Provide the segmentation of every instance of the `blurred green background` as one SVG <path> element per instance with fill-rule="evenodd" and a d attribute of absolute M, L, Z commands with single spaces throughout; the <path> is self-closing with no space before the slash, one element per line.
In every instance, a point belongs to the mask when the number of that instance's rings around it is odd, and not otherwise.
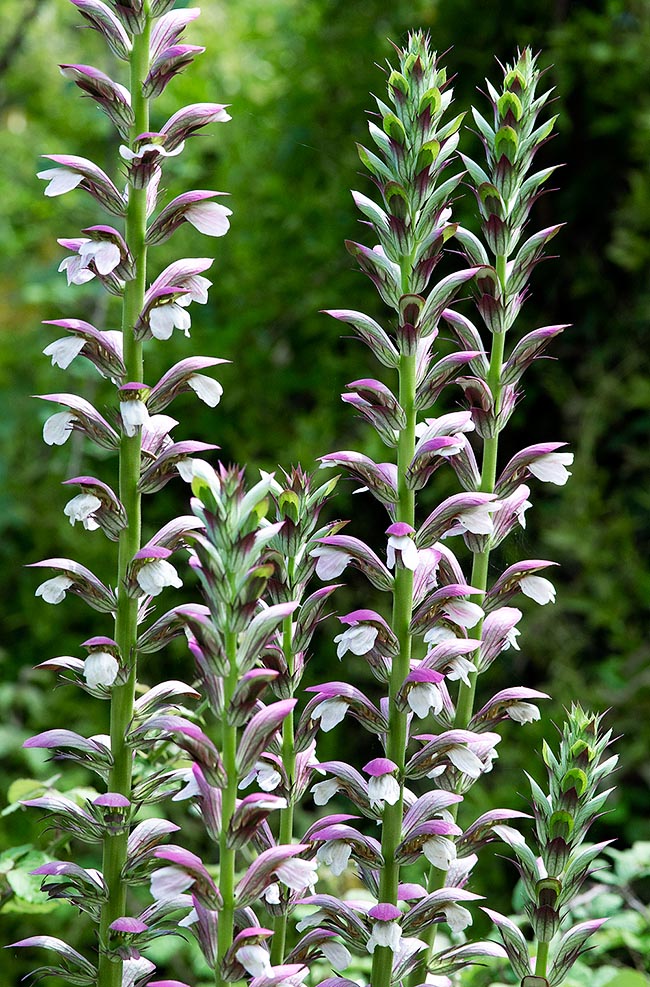
<path fill-rule="evenodd" d="M 560 256 L 536 269 L 520 331 L 556 323 L 574 324 L 554 343 L 554 362 L 540 361 L 526 376 L 527 391 L 504 441 L 503 457 L 534 441 L 567 439 L 576 455 L 574 474 L 566 489 L 533 486 L 534 511 L 502 563 L 525 557 L 557 559 L 558 602 L 552 607 L 527 606 L 520 653 L 509 652 L 491 674 L 492 691 L 518 683 L 549 691 L 544 725 L 506 728 L 499 763 L 477 805 L 512 804 L 523 787 L 521 771 L 572 699 L 597 709 L 608 709 L 622 759 L 613 806 L 598 835 L 623 847 L 650 838 L 650 669 L 648 635 L 650 516 L 650 281 L 650 3 L 646 0 L 392 0 L 203 0 L 201 17 L 186 34 L 208 49 L 184 75 L 174 80 L 156 106 L 153 129 L 184 103 L 212 100 L 231 104 L 232 122 L 190 142 L 184 155 L 169 162 L 164 179 L 169 197 L 191 187 L 230 191 L 233 229 L 223 240 L 206 240 L 188 226 L 152 255 L 152 275 L 178 256 L 215 256 L 210 304 L 193 307 L 192 340 L 177 336 L 151 349 L 146 382 L 153 383 L 171 363 L 197 352 L 231 359 L 220 375 L 226 393 L 215 412 L 184 395 L 171 409 L 180 422 L 175 436 L 219 443 L 222 459 L 264 468 L 312 463 L 334 449 L 365 448 L 372 439 L 337 398 L 346 381 L 378 373 L 368 353 L 318 310 L 331 307 L 356 308 L 382 318 L 380 302 L 342 248 L 345 237 L 363 237 L 348 189 L 368 190 L 354 146 L 365 139 L 369 92 L 382 93 L 385 61 L 410 27 L 427 27 L 453 75 L 458 110 L 484 98 L 475 90 L 524 44 L 540 50 L 559 115 L 558 135 L 544 150 L 543 165 L 562 161 L 556 192 L 543 198 L 534 210 L 531 229 L 566 222 L 554 244 Z M 79 642 L 111 627 L 74 598 L 55 608 L 33 599 L 38 578 L 21 566 L 52 555 L 77 558 L 111 583 L 113 566 L 101 535 L 72 530 L 61 511 L 70 494 L 59 483 L 71 474 L 94 473 L 111 482 L 115 465 L 73 438 L 62 448 L 44 447 L 39 433 L 53 407 L 30 399 L 32 394 L 75 390 L 102 407 L 111 391 L 93 370 L 77 360 L 65 375 L 40 352 L 57 335 L 41 320 L 76 316 L 115 329 L 119 312 L 93 285 L 68 289 L 56 268 L 64 255 L 55 238 L 76 235 L 82 227 L 105 220 L 81 192 L 47 200 L 35 175 L 43 153 L 75 153 L 91 158 L 115 175 L 117 142 L 107 121 L 58 71 L 59 62 L 84 62 L 117 73 L 101 42 L 64 0 L 2 0 L 0 59 L 0 596 L 4 616 L 0 656 L 0 797 L 3 807 L 22 793 L 8 787 L 17 778 L 45 778 L 54 772 L 37 753 L 20 750 L 21 741 L 35 731 L 65 724 L 90 733 L 105 730 L 105 707 L 61 689 L 31 666 L 57 654 L 79 654 Z M 374 539 L 383 514 L 345 489 L 334 509 L 336 516 L 357 516 L 349 531 Z M 175 514 L 187 512 L 185 486 L 178 480 L 146 504 L 148 535 Z M 37 840 L 37 813 L 5 809 L 0 818 L 0 849 Z M 37 931 L 49 919 L 12 912 L 9 888 L 2 920 L 4 942 Z M 192 675 L 180 649 L 144 665 L 144 681 Z M 333 622 L 319 645 L 313 678 L 339 677 L 329 644 Z M 507 912 L 510 876 L 495 862 L 487 865 Z M 340 607 L 374 603 L 353 579 Z M 8 956 L 9 985 L 28 967 Z M 474 225 L 469 198 L 457 208 L 465 225 Z M 88 783 L 63 766 L 64 786 Z"/>

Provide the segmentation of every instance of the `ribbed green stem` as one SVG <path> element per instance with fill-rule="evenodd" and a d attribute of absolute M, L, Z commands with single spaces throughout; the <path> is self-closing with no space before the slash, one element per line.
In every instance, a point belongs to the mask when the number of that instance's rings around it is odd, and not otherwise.
<path fill-rule="evenodd" d="M 494 399 L 495 415 L 499 412 L 502 388 L 501 379 L 505 342 L 505 333 L 493 334 L 487 382 Z M 454 728 L 466 729 L 473 715 L 477 675 L 475 671 L 469 673 L 469 684 L 460 683 L 456 706 Z M 484 441 L 480 487 L 480 492 L 493 493 L 495 488 L 498 448 L 498 430 L 494 435 Z M 480 605 L 487 587 L 490 555 L 489 543 L 482 552 L 474 553 L 470 585 L 480 591 L 472 600 Z M 429 944 L 423 960 L 409 977 L 409 987 L 414 987 L 424 981 L 429 960 L 435 944 L 437 926 L 431 925 L 422 937 Z M 445 882 L 446 872 L 431 866 L 427 884 L 429 892 L 442 888 Z M 506 289 L 506 255 L 498 255 L 495 265 L 503 295 Z M 480 640 L 483 621 L 473 633 Z M 458 806 L 454 805 L 450 809 L 453 819 L 457 817 Z"/>
<path fill-rule="evenodd" d="M 141 449 L 140 436 L 138 431 L 133 437 L 122 436 L 119 454 L 119 495 L 129 522 L 120 535 L 118 551 L 118 600 L 115 623 L 115 637 L 122 660 L 130 669 L 127 683 L 115 688 L 111 697 L 110 730 L 113 764 L 109 781 L 109 790 L 131 798 L 132 748 L 125 742 L 132 716 L 137 673 L 135 647 L 137 639 L 137 599 L 128 595 L 125 583 L 128 565 L 141 546 L 141 499 L 138 487 Z M 136 277 L 125 284 L 122 313 L 123 346 L 127 382 L 141 382 L 143 375 L 142 343 L 135 339 L 133 330 L 142 307 L 146 283 L 146 190 L 130 189 L 126 217 L 125 239 L 134 259 Z M 105 950 L 109 926 L 116 919 L 127 914 L 126 889 L 122 876 L 126 855 L 128 834 L 108 835 L 103 840 L 103 873 L 108 895 L 100 916 L 100 943 L 98 987 L 122 987 L 122 962 L 111 960 Z M 148 100 L 142 96 L 142 82 L 148 72 L 150 27 L 148 19 L 145 31 L 134 38 L 130 65 L 132 102 L 135 119 L 131 132 L 131 140 L 149 129 Z"/>
<path fill-rule="evenodd" d="M 397 904 L 400 866 L 396 859 L 396 851 L 401 839 L 403 812 L 403 775 L 406 757 L 407 739 L 407 714 L 398 709 L 396 701 L 397 693 L 410 671 L 412 640 L 410 630 L 413 602 L 413 571 L 404 567 L 396 567 L 394 584 L 392 625 L 399 644 L 399 653 L 393 660 L 389 685 L 389 727 L 387 737 L 386 756 L 397 764 L 400 784 L 400 796 L 395 805 L 385 805 L 382 823 L 382 853 L 384 860 L 380 878 L 380 903 Z M 400 434 L 398 448 L 398 501 L 396 515 L 397 520 L 415 527 L 415 494 L 406 484 L 406 472 L 414 456 L 416 415 L 415 401 L 416 387 L 416 356 L 401 355 L 399 367 L 399 402 L 406 415 L 406 425 Z M 373 987 L 389 987 L 391 980 L 393 953 L 388 947 L 375 947 L 371 980 Z"/>
<path fill-rule="evenodd" d="M 222 809 L 219 862 L 219 888 L 223 904 L 219 913 L 217 962 L 215 970 L 215 985 L 222 987 L 226 982 L 221 975 L 221 965 L 228 950 L 232 944 L 234 933 L 235 849 L 229 846 L 227 840 L 232 817 L 235 812 L 238 780 L 236 763 L 237 741 L 237 728 L 229 723 L 225 714 L 229 709 L 239 678 L 237 663 L 237 634 L 229 631 L 226 635 L 226 654 L 229 665 L 229 675 L 224 681 L 224 713 L 221 725 L 221 756 L 227 779 L 227 785 L 222 791 Z"/>
<path fill-rule="evenodd" d="M 294 715 L 292 709 L 283 722 L 282 733 L 283 738 L 282 751 L 282 759 L 288 782 L 287 807 L 280 812 L 279 845 L 292 844 L 293 838 L 294 812 L 294 789 L 296 760 Z M 284 913 L 277 916 L 274 923 L 274 934 L 271 945 L 271 965 L 281 965 L 284 961 L 288 914 Z M 292 636 L 292 619 L 290 615 L 283 620 L 283 651 L 289 677 L 293 677 L 295 665 Z M 287 560 L 287 584 L 290 598 L 293 598 L 295 561 L 292 557 Z"/>

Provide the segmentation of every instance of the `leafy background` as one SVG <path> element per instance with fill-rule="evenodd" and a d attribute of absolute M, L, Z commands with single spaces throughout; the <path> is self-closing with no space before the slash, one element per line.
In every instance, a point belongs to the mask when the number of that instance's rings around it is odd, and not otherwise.
<path fill-rule="evenodd" d="M 233 122 L 198 140 L 166 172 L 169 196 L 191 187 L 229 190 L 234 213 L 231 233 L 215 244 L 184 230 L 154 256 L 157 271 L 176 256 L 215 255 L 211 300 L 203 310 L 194 305 L 192 341 L 178 337 L 150 352 L 149 383 L 173 362 L 195 352 L 232 359 L 220 376 L 226 393 L 216 413 L 184 397 L 174 407 L 178 435 L 219 443 L 223 460 L 249 463 L 251 469 L 314 463 L 317 456 L 336 449 L 362 447 L 369 439 L 337 399 L 345 382 L 375 371 L 363 350 L 319 310 L 345 306 L 383 315 L 370 285 L 356 273 L 341 243 L 359 230 L 349 188 L 365 190 L 354 145 L 366 137 L 365 113 L 385 83 L 381 67 L 410 27 L 428 27 L 455 80 L 457 107 L 484 99 L 475 89 L 523 44 L 539 50 L 555 93 L 559 135 L 544 149 L 544 163 L 564 162 L 556 177 L 559 190 L 540 201 L 532 218 L 536 228 L 561 221 L 567 225 L 555 242 L 560 257 L 538 268 L 521 327 L 573 323 L 554 345 L 555 362 L 541 361 L 528 375 L 528 392 L 510 428 L 503 456 L 537 440 L 568 440 L 577 457 L 568 487 L 536 489 L 528 526 L 503 562 L 529 556 L 560 561 L 556 606 L 527 609 L 520 653 L 510 651 L 491 679 L 494 689 L 517 683 L 542 688 L 552 695 L 543 724 L 506 730 L 499 764 L 475 808 L 512 803 L 525 767 L 572 698 L 609 713 L 621 758 L 616 795 L 598 837 L 615 838 L 621 851 L 650 838 L 650 668 L 648 639 L 650 475 L 649 281 L 650 245 L 650 5 L 647 0 L 500 0 L 479 5 L 467 0 L 291 0 L 203 0 L 201 18 L 187 34 L 208 50 L 159 100 L 154 126 L 185 103 L 204 100 L 230 102 Z M 62 256 L 56 236 L 72 236 L 99 216 L 81 194 L 46 200 L 36 176 L 42 153 L 82 153 L 114 173 L 116 143 L 103 116 L 58 74 L 58 62 L 81 61 L 115 72 L 100 41 L 64 0 L 3 0 L 3 33 L 0 48 L 0 569 L 4 630 L 0 647 L 0 790 L 7 806 L 0 817 L 3 942 L 28 934 L 47 920 L 62 929 L 72 921 L 66 909 L 46 919 L 23 914 L 44 909 L 26 875 L 35 862 L 11 847 L 43 847 L 34 815 L 14 806 L 30 784 L 56 773 L 36 752 L 21 750 L 21 741 L 34 731 L 74 722 L 81 732 L 104 731 L 105 707 L 52 688 L 52 678 L 32 667 L 55 654 L 77 654 L 81 639 L 110 630 L 74 600 L 50 609 L 32 596 L 37 579 L 21 566 L 53 555 L 77 557 L 110 582 L 111 564 L 99 539 L 68 527 L 61 510 L 69 495 L 59 482 L 67 476 L 98 470 L 110 480 L 111 465 L 74 439 L 61 449 L 44 448 L 39 431 L 51 408 L 29 396 L 61 389 L 81 392 L 99 405 L 110 397 L 92 368 L 52 369 L 41 351 L 54 337 L 41 320 L 74 316 L 115 328 L 118 310 L 89 286 L 70 291 L 56 270 Z M 334 508 L 340 517 L 356 516 L 354 532 L 372 539 L 384 517 L 345 490 Z M 186 488 L 179 481 L 147 504 L 149 532 L 185 509 Z M 638 942 L 611 946 L 614 958 L 644 969 L 650 945 L 644 901 Z M 174 651 L 142 670 L 145 681 L 190 675 L 185 654 Z M 484 865 L 508 912 L 513 879 L 494 856 Z M 331 622 L 314 661 L 313 677 L 332 676 Z M 352 583 L 341 603 L 370 605 L 365 589 Z M 24 972 L 23 959 L 7 954 L 9 984 Z M 65 769 L 65 786 L 86 785 L 88 779 Z M 457 207 L 466 224 L 474 223 L 468 200 Z"/>

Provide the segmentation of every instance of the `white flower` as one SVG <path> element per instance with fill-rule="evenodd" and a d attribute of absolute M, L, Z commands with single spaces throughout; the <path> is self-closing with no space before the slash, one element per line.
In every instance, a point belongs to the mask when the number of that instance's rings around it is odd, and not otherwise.
<path fill-rule="evenodd" d="M 305 860 L 295 857 L 284 861 L 275 868 L 275 873 L 280 881 L 292 890 L 297 891 L 313 887 L 317 878 L 317 863 L 313 860 Z"/>
<path fill-rule="evenodd" d="M 147 423 L 149 419 L 149 414 L 146 405 L 142 400 L 132 400 L 120 401 L 120 412 L 125 434 L 129 437 L 133 437 L 137 432 L 138 428 Z"/>
<path fill-rule="evenodd" d="M 340 786 L 338 780 L 334 779 L 329 779 L 313 785 L 311 791 L 314 803 L 319 806 L 326 805 L 331 798 L 339 791 Z"/>
<path fill-rule="evenodd" d="M 472 924 L 472 914 L 465 908 L 456 903 L 449 903 L 444 909 L 446 920 L 452 932 L 459 933 Z"/>
<path fill-rule="evenodd" d="M 150 893 L 155 900 L 160 902 L 172 899 L 192 886 L 195 879 L 180 868 L 170 866 L 156 870 L 151 874 L 150 887 Z"/>
<path fill-rule="evenodd" d="M 573 453 L 569 453 L 551 452 L 543 455 L 528 465 L 529 472 L 542 481 L 550 482 L 559 485 L 565 485 L 571 473 L 565 467 L 573 463 L 574 457 Z"/>
<path fill-rule="evenodd" d="M 270 957 L 267 949 L 259 944 L 252 944 L 241 947 L 235 953 L 237 959 L 251 977 L 257 977 L 269 973 L 271 970 Z"/>
<path fill-rule="evenodd" d="M 179 329 L 188 337 L 191 324 L 191 318 L 185 307 L 181 303 L 181 298 L 175 301 L 156 305 L 151 308 L 149 315 L 149 324 L 152 335 L 157 339 L 165 340 L 170 338 L 175 327 Z M 181 296 L 191 300 L 191 296 Z"/>
<path fill-rule="evenodd" d="M 388 540 L 387 553 L 387 568 L 394 568 L 396 560 L 396 553 L 399 552 L 403 566 L 408 569 L 415 571 L 418 566 L 418 551 L 414 541 L 409 535 L 390 535 Z"/>
<path fill-rule="evenodd" d="M 508 650 L 511 646 L 516 650 L 520 650 L 520 646 L 517 642 L 517 637 L 522 633 L 516 626 L 512 626 L 507 633 L 501 651 Z"/>
<path fill-rule="evenodd" d="M 76 521 L 81 521 L 85 530 L 96 530 L 100 527 L 99 524 L 92 515 L 101 507 L 101 500 L 94 495 L 89 493 L 81 493 L 70 500 L 64 507 L 64 514 L 69 518 L 70 524 L 74 526 Z"/>
<path fill-rule="evenodd" d="M 68 286 L 73 285 L 80 285 L 86 283 L 95 278 L 95 273 L 87 268 L 79 254 L 75 253 L 64 258 L 59 265 L 58 269 L 59 273 L 65 271 Z M 85 243 L 90 241 L 81 241 Z"/>
<path fill-rule="evenodd" d="M 180 588 L 183 584 L 176 571 L 170 563 L 163 559 L 154 559 L 145 563 L 137 572 L 137 583 L 147 596 L 157 596 L 165 587 L 170 586 Z"/>
<path fill-rule="evenodd" d="M 422 847 L 423 853 L 433 866 L 441 870 L 447 871 L 452 863 L 456 858 L 456 848 L 453 841 L 439 835 L 431 835 L 425 842 Z"/>
<path fill-rule="evenodd" d="M 333 875 L 338 876 L 344 873 L 347 867 L 351 853 L 351 846 L 343 840 L 334 840 L 319 846 L 317 853 L 317 860 L 321 863 L 329 867 Z"/>
<path fill-rule="evenodd" d="M 423 639 L 425 643 L 434 646 L 452 640 L 456 640 L 456 635 L 450 628 L 443 626 L 434 626 L 426 632 Z"/>
<path fill-rule="evenodd" d="M 59 167 L 52 169 L 47 169 L 38 173 L 36 177 L 49 182 L 43 193 L 49 197 L 54 197 L 65 193 L 77 187 L 83 180 L 83 175 L 79 173 L 63 167 Z"/>
<path fill-rule="evenodd" d="M 554 585 L 546 578 L 533 575 L 526 575 L 521 578 L 519 584 L 521 591 L 540 605 L 545 605 L 550 602 L 554 602 L 556 593 Z"/>
<path fill-rule="evenodd" d="M 408 704 L 415 714 L 421 718 L 425 718 L 431 709 L 435 715 L 442 711 L 443 703 L 443 699 L 440 690 L 434 682 L 422 682 L 414 685 L 408 692 Z"/>
<path fill-rule="evenodd" d="M 258 761 L 250 772 L 243 778 L 239 784 L 238 788 L 245 788 L 256 780 L 258 785 L 263 791 L 268 792 L 274 791 L 281 783 L 282 777 L 272 764 L 262 761 Z"/>
<path fill-rule="evenodd" d="M 322 732 L 328 732 L 343 720 L 349 707 L 348 703 L 340 699 L 327 699 L 315 708 L 312 715 L 314 719 L 319 719 Z"/>
<path fill-rule="evenodd" d="M 79 255 L 85 268 L 93 261 L 99 274 L 108 276 L 121 262 L 121 253 L 118 245 L 109 240 L 94 240 L 90 239 L 80 244 Z"/>
<path fill-rule="evenodd" d="M 461 679 L 468 687 L 470 683 L 469 674 L 475 671 L 475 665 L 463 656 L 456 656 L 448 661 L 446 677 L 452 681 Z"/>
<path fill-rule="evenodd" d="M 53 342 L 46 347 L 43 351 L 44 355 L 51 357 L 52 366 L 57 366 L 65 370 L 82 350 L 85 344 L 85 340 L 75 336 L 68 336 Z"/>
<path fill-rule="evenodd" d="M 223 393 L 223 389 L 219 382 L 205 375 L 197 374 L 193 374 L 188 380 L 188 384 L 194 391 L 200 399 L 210 407 L 217 407 Z"/>
<path fill-rule="evenodd" d="M 185 773 L 185 786 L 172 796 L 172 801 L 181 801 L 201 795 L 201 791 L 198 784 L 195 776 L 192 770 L 188 769 Z"/>
<path fill-rule="evenodd" d="M 44 582 L 38 586 L 35 592 L 35 596 L 42 597 L 45 602 L 52 604 L 58 604 L 65 598 L 66 592 L 73 584 L 73 580 L 64 575 L 59 575 Z"/>
<path fill-rule="evenodd" d="M 184 918 L 177 922 L 179 927 L 189 927 L 194 924 L 198 923 L 198 914 L 195 908 L 192 908 Z M 184 896 L 178 896 L 181 897 L 186 897 Z"/>
<path fill-rule="evenodd" d="M 449 751 L 448 756 L 452 764 L 462 772 L 472 778 L 478 778 L 483 770 L 483 765 L 479 757 L 467 748 L 461 747 L 452 747 Z"/>
<path fill-rule="evenodd" d="M 368 624 L 360 624 L 348 628 L 343 632 L 335 637 L 333 642 L 337 644 L 337 657 L 340 659 L 349 651 L 358 656 L 367 654 L 372 648 L 378 635 L 378 628 Z"/>
<path fill-rule="evenodd" d="M 539 720 L 541 715 L 538 707 L 533 704 L 525 702 L 519 702 L 509 705 L 506 711 L 509 718 L 521 724 L 534 721 Z"/>
<path fill-rule="evenodd" d="M 108 687 L 113 685 L 119 672 L 119 663 L 113 655 L 107 652 L 94 651 L 85 659 L 83 673 L 86 682 L 91 688 L 95 688 L 99 686 Z"/>
<path fill-rule="evenodd" d="M 48 418 L 43 427 L 43 439 L 47 445 L 62 445 L 67 441 L 70 436 L 75 418 L 73 414 L 69 411 L 63 411 L 55 414 Z"/>
<path fill-rule="evenodd" d="M 263 897 L 268 904 L 280 904 L 280 887 L 278 883 L 274 882 L 266 888 L 263 893 Z"/>
<path fill-rule="evenodd" d="M 233 213 L 230 209 L 216 202 L 203 201 L 195 203 L 185 209 L 184 218 L 195 227 L 198 231 L 211 236 L 222 236 L 226 234 L 230 225 L 228 218 Z"/>
<path fill-rule="evenodd" d="M 384 947 L 388 947 L 392 952 L 396 952 L 399 948 L 401 936 L 401 929 L 398 921 L 375 921 L 372 928 L 372 932 L 367 943 L 367 950 L 372 954 L 377 946 Z"/>
<path fill-rule="evenodd" d="M 396 804 L 400 796 L 400 786 L 396 778 L 389 774 L 382 774 L 384 775 L 370 777 L 368 785 L 368 792 L 371 805 L 381 805 L 385 803 L 392 805 Z"/>
<path fill-rule="evenodd" d="M 458 516 L 460 523 L 467 531 L 477 534 L 491 534 L 493 530 L 493 524 L 491 515 L 496 509 L 498 505 L 491 503 L 487 503 L 471 507 L 465 508 Z"/>
<path fill-rule="evenodd" d="M 325 545 L 317 547 L 310 552 L 310 556 L 317 559 L 316 569 L 316 573 L 321 580 L 326 581 L 337 577 L 342 574 L 352 557 L 344 552 L 339 551 Z"/>
<path fill-rule="evenodd" d="M 475 626 L 484 616 L 484 612 L 480 606 L 470 601 L 458 599 L 453 599 L 445 602 L 443 609 L 445 616 L 454 623 L 462 627 L 471 628 Z"/>

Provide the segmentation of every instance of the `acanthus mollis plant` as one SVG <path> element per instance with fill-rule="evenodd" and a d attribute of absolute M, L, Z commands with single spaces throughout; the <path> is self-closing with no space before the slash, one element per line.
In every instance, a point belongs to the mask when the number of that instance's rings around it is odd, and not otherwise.
<path fill-rule="evenodd" d="M 564 917 L 589 876 L 593 873 L 593 864 L 610 841 L 584 845 L 589 828 L 602 811 L 612 789 L 598 791 L 618 763 L 616 754 L 605 758 L 612 732 L 602 730 L 602 716 L 585 711 L 575 703 L 567 713 L 557 756 L 546 743 L 542 752 L 548 775 L 548 793 L 529 777 L 535 828 L 531 841 L 527 841 L 518 830 L 508 826 L 495 827 L 498 837 L 513 849 L 523 888 L 525 917 L 531 927 L 535 943 L 534 968 L 532 974 L 529 946 L 519 926 L 499 913 L 485 909 L 498 928 L 514 973 L 525 987 L 558 987 L 590 938 L 606 920 L 596 918 L 568 927 Z"/>
<path fill-rule="evenodd" d="M 357 861 L 360 878 L 377 903 L 351 923 L 348 915 L 318 895 L 311 899 L 327 917 L 325 925 L 372 955 L 372 987 L 405 981 L 422 984 L 429 974 L 445 975 L 479 956 L 498 953 L 498 945 L 476 943 L 434 953 L 435 931 L 441 920 L 458 933 L 472 922 L 464 903 L 479 897 L 466 888 L 480 846 L 498 837 L 493 827 L 522 813 L 496 808 L 462 829 L 457 822 L 462 794 L 491 766 L 500 737 L 493 729 L 506 718 L 522 723 L 540 716 L 535 703 L 546 695 L 523 685 L 500 691 L 474 713 L 475 678 L 516 641 L 521 611 L 506 605 L 520 590 L 543 605 L 553 598 L 553 586 L 537 573 L 552 563 L 538 560 L 516 563 L 488 587 L 489 552 L 523 521 L 530 491 L 523 481 L 532 476 L 563 484 L 571 458 L 557 443 L 529 447 L 513 458 L 496 479 L 498 436 L 514 409 L 521 375 L 562 327 L 539 329 L 520 340 L 505 359 L 504 340 L 525 298 L 527 279 L 557 227 L 529 237 L 515 254 L 530 208 L 553 168 L 528 176 L 534 153 L 550 134 L 552 121 L 536 127 L 536 119 L 549 95 L 535 96 L 539 73 L 528 50 L 505 72 L 504 93 L 488 88 L 496 110 L 494 131 L 476 114 L 487 152 L 488 172 L 463 157 L 470 181 L 474 183 L 487 247 L 452 221 L 450 203 L 464 173 L 441 180 L 455 158 L 462 116 L 443 122 L 452 97 L 444 73 L 423 34 L 413 34 L 388 77 L 388 103 L 377 99 L 379 126 L 371 122 L 369 131 L 379 153 L 359 148 L 382 202 L 355 191 L 354 198 L 379 243 L 372 248 L 352 242 L 347 246 L 394 315 L 389 331 L 361 312 L 335 309 L 328 314 L 352 326 L 383 366 L 397 375 L 397 393 L 381 380 L 366 377 L 351 383 L 342 398 L 368 420 L 394 457 L 381 464 L 350 450 L 323 456 L 323 465 L 345 466 L 388 510 L 386 562 L 356 537 L 338 534 L 320 540 L 317 572 L 326 579 L 337 578 L 349 564 L 361 569 L 374 588 L 392 595 L 390 616 L 364 609 L 342 616 L 337 653 L 363 656 L 388 693 L 378 706 L 352 688 L 346 694 L 335 682 L 324 685 L 314 714 L 332 724 L 349 712 L 380 739 L 383 751 L 360 772 L 341 761 L 321 765 L 333 776 L 313 788 L 316 802 L 324 805 L 336 792 L 347 795 L 361 812 L 381 822 L 381 843 L 365 854 L 354 855 L 364 838 L 351 824 L 336 838 L 324 819 L 323 844 L 346 844 Z M 464 489 L 448 498 L 419 523 L 416 496 L 446 459 L 454 468 Z M 474 291 L 492 341 L 487 347 L 472 322 L 449 307 L 463 284 Z M 434 270 L 452 236 L 473 265 L 428 287 Z M 432 417 L 430 410 L 450 383 L 461 385 L 468 409 Z M 456 333 L 461 349 L 439 358 L 432 350 L 441 318 Z M 403 884 L 401 868 L 425 857 L 431 869 L 427 885 Z M 460 535 L 474 560 L 469 578 L 446 539 Z M 438 786 L 417 797 L 409 786 L 426 778 Z M 480 468 L 468 436 L 484 442 Z M 437 732 L 425 732 L 418 724 L 430 717 Z"/>
<path fill-rule="evenodd" d="M 78 839 L 104 846 L 101 871 L 62 860 L 39 868 L 49 895 L 70 900 L 97 923 L 97 957 L 86 958 L 60 940 L 47 936 L 33 936 L 15 945 L 47 947 L 57 953 L 61 965 L 42 969 L 62 976 L 67 983 L 117 987 L 147 983 L 155 967 L 139 950 L 164 930 L 169 908 L 154 907 L 135 917 L 129 887 L 143 882 L 156 863 L 155 848 L 177 827 L 163 819 L 136 819 L 139 810 L 179 788 L 179 772 L 140 748 L 138 726 L 154 714 L 163 715 L 198 693 L 180 681 L 157 684 L 135 701 L 139 654 L 159 649 L 181 618 L 175 610 L 143 630 L 154 600 L 167 587 L 179 587 L 182 581 L 170 560 L 200 523 L 194 516 L 176 518 L 143 543 L 141 500 L 184 471 L 188 460 L 212 446 L 190 440 L 176 441 L 170 435 L 177 422 L 164 411 L 178 393 L 191 390 L 212 407 L 220 401 L 221 384 L 203 372 L 225 361 L 210 357 L 189 357 L 176 364 L 153 386 L 145 382 L 144 349 L 148 339 L 167 340 L 176 327 L 189 336 L 191 303 L 207 301 L 209 258 L 175 260 L 149 284 L 148 253 L 185 221 L 211 237 L 226 234 L 230 210 L 216 199 L 225 193 L 204 190 L 188 192 L 163 205 L 157 193 L 165 159 L 181 154 L 186 140 L 206 126 L 231 119 L 224 104 L 204 103 L 184 107 L 153 131 L 149 108 L 171 79 L 204 49 L 184 43 L 183 31 L 199 12 L 196 8 L 174 10 L 173 0 L 127 0 L 109 5 L 98 0 L 70 0 L 125 65 L 126 85 L 90 65 L 62 65 L 62 73 L 99 105 L 113 123 L 121 141 L 116 171 L 127 175 L 124 191 L 93 161 L 71 154 L 47 154 L 52 166 L 39 173 L 51 197 L 79 188 L 87 192 L 119 228 L 102 223 L 89 226 L 79 236 L 59 241 L 69 253 L 60 266 L 71 285 L 98 280 L 105 290 L 121 300 L 121 328 L 100 329 L 81 319 L 59 319 L 49 322 L 67 333 L 45 348 L 53 363 L 65 370 L 76 357 L 83 356 L 115 387 L 113 405 L 105 416 L 84 398 L 67 392 L 44 395 L 61 409 L 45 422 L 44 442 L 61 446 L 75 430 L 118 458 L 116 481 L 84 474 L 65 481 L 80 491 L 66 503 L 65 515 L 88 530 L 100 529 L 115 546 L 115 589 L 108 586 L 82 564 L 63 557 L 34 564 L 55 573 L 35 591 L 46 603 L 57 604 L 71 591 L 105 616 L 106 632 L 84 641 L 85 657 L 62 656 L 43 663 L 110 707 L 105 734 L 87 739 L 68 729 L 51 729 L 25 743 L 82 764 L 95 773 L 105 790 L 84 809 L 63 795 L 51 794 L 27 803 L 50 812 L 57 825 Z"/>
<path fill-rule="evenodd" d="M 153 716 L 137 728 L 143 735 L 172 738 L 194 761 L 185 789 L 176 798 L 193 799 L 216 851 L 205 864 L 190 852 L 171 845 L 158 849 L 155 856 L 171 865 L 152 874 L 152 892 L 161 905 L 190 890 L 194 909 L 182 922 L 192 928 L 219 985 L 251 977 L 253 983 L 301 983 L 308 971 L 306 963 L 318 950 L 333 958 L 348 954 L 326 929 L 310 935 L 287 956 L 286 924 L 297 899 L 314 887 L 316 867 L 309 839 L 294 842 L 294 807 L 307 792 L 316 766 L 313 736 L 295 731 L 294 710 L 310 642 L 334 587 L 322 587 L 307 595 L 307 586 L 317 565 L 309 553 L 317 539 L 340 527 L 336 521 L 319 528 L 318 514 L 333 490 L 336 479 L 317 487 L 300 468 L 284 476 L 284 485 L 268 474 L 247 490 L 242 471 L 234 467 L 215 470 L 199 459 L 191 463 L 194 512 L 202 526 L 192 537 L 195 553 L 192 564 L 200 580 L 207 607 L 204 612 L 186 610 L 178 614 L 186 629 L 208 709 L 203 727 L 176 715 Z M 218 877 L 214 880 L 209 870 L 218 862 Z M 273 503 L 277 519 L 265 518 Z M 258 790 L 244 794 L 253 783 Z"/>

